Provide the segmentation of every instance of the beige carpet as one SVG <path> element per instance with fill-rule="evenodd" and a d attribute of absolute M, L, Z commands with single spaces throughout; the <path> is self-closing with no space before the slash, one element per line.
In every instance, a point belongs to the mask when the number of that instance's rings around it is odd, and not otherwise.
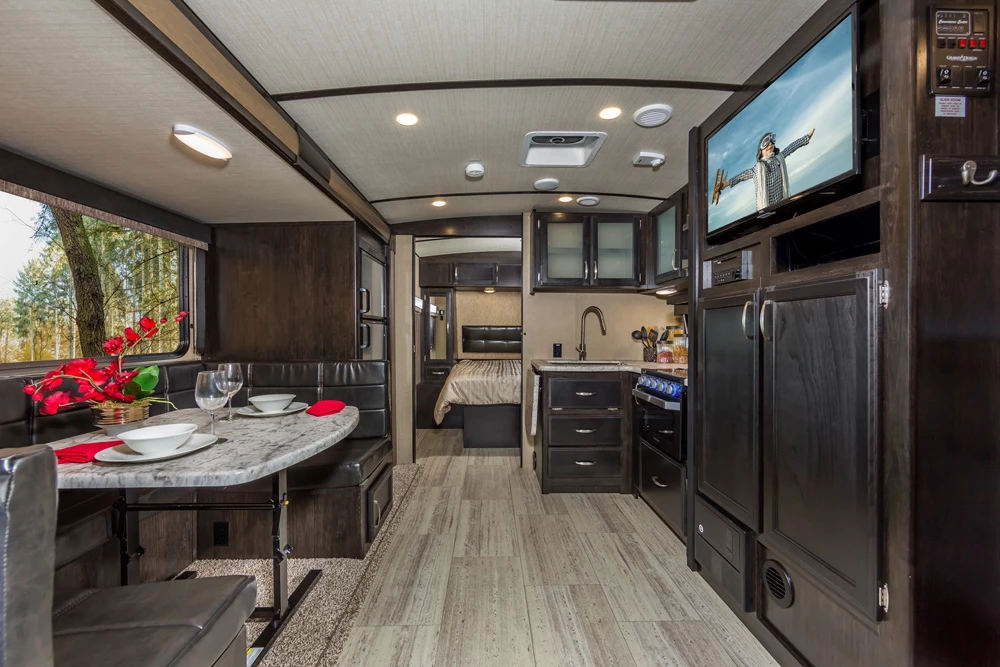
<path fill-rule="evenodd" d="M 288 572 L 291 592 L 310 569 L 321 569 L 323 573 L 263 661 L 263 667 L 332 667 L 336 664 L 359 609 L 396 532 L 398 520 L 411 498 L 420 469 L 415 463 L 394 466 L 394 502 L 387 522 L 364 559 L 302 559 L 290 558 Z M 271 561 L 262 559 L 247 560 L 197 560 L 188 567 L 200 576 L 216 576 L 232 574 L 253 574 L 258 580 L 258 605 L 265 606 L 271 604 Z M 254 639 L 264 628 L 263 622 L 248 625 L 248 635 Z"/>

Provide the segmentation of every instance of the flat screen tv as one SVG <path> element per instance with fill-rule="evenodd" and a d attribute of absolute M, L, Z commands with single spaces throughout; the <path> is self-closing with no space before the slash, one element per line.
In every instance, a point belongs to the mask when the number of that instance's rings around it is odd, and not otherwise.
<path fill-rule="evenodd" d="M 855 176 L 859 169 L 857 127 L 855 15 L 852 11 L 821 36 L 813 45 L 707 139 L 707 184 L 708 236 L 731 231 L 750 219 L 765 217 L 791 202 Z"/>

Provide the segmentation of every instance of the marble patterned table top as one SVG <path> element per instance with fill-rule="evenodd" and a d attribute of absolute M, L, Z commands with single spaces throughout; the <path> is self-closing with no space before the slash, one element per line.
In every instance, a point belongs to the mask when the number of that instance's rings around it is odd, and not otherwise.
<path fill-rule="evenodd" d="M 235 416 L 233 422 L 216 420 L 215 434 L 226 441 L 178 458 L 146 463 L 124 463 L 118 464 L 97 462 L 57 465 L 58 487 L 62 489 L 99 489 L 226 486 L 250 482 L 289 467 L 321 452 L 346 438 L 358 424 L 359 413 L 356 407 L 348 407 L 336 415 L 316 417 L 304 413 L 270 418 L 247 418 Z M 209 415 L 200 409 L 184 409 L 149 418 L 145 425 L 180 423 L 198 424 L 200 433 L 209 433 Z M 48 443 L 54 450 L 81 443 L 111 439 L 101 431 Z"/>

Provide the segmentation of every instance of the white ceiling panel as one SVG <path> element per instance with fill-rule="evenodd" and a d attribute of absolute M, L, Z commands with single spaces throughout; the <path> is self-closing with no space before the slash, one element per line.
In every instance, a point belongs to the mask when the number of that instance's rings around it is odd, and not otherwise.
<path fill-rule="evenodd" d="M 446 238 L 423 240 L 419 240 L 414 243 L 415 254 L 420 257 L 426 257 L 467 253 L 508 252 L 520 252 L 522 248 L 521 239 L 517 238 L 458 237 L 460 238 Z"/>
<path fill-rule="evenodd" d="M 739 83 L 745 80 L 782 42 L 823 4 L 823 0 L 698 0 L 694 2 L 569 2 L 556 0 L 227 0 L 190 0 L 186 2 L 271 93 L 338 87 L 428 81 L 543 77 L 614 77 L 670 79 Z"/>
<path fill-rule="evenodd" d="M 351 219 L 347 214 L 95 4 L 82 0 L 15 0 L 0 5 L 0 146 L 46 163 L 203 222 L 253 222 Z M 235 156 L 221 169 L 192 158 L 170 138 L 173 123 L 191 124 L 223 141 Z"/>
<path fill-rule="evenodd" d="M 518 214 L 532 210 L 586 212 L 609 212 L 646 213 L 661 202 L 655 200 L 623 197 L 603 197 L 598 207 L 583 207 L 574 203 L 566 204 L 558 202 L 556 193 L 488 195 L 448 198 L 446 206 L 438 208 L 431 205 L 433 198 L 387 202 L 375 206 L 390 224 L 421 220 L 481 216 Z"/>
<path fill-rule="evenodd" d="M 561 190 L 667 197 L 687 182 L 688 132 L 700 123 L 730 95 L 725 92 L 604 87 L 475 89 L 366 95 L 288 102 L 283 105 L 371 201 L 406 196 L 471 192 L 531 191 L 535 180 L 548 176 L 559 178 Z M 583 168 L 528 168 L 519 166 L 525 133 L 535 131 L 605 131 L 609 136 L 590 166 Z M 630 118 L 637 107 L 656 102 L 670 103 L 675 109 L 674 118 L 659 128 L 640 128 Z M 665 153 L 667 162 L 658 169 L 634 167 L 631 162 L 641 149 Z M 487 171 L 482 179 L 468 180 L 463 170 L 469 160 L 483 160 Z M 598 119 L 598 111 L 609 104 L 623 108 L 624 114 L 613 122 Z M 402 111 L 414 112 L 421 120 L 413 127 L 402 127 L 393 120 Z"/>

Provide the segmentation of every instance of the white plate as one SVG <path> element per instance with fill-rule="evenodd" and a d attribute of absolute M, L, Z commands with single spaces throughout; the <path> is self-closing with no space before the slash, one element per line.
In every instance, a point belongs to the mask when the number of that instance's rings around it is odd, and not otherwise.
<path fill-rule="evenodd" d="M 144 463 L 158 461 L 182 456 L 205 448 L 217 442 L 219 439 L 216 435 L 195 433 L 182 445 L 176 449 L 162 453 L 150 455 L 145 455 L 137 453 L 124 444 L 103 450 L 94 455 L 97 461 L 113 463 Z"/>
<path fill-rule="evenodd" d="M 267 417 L 280 416 L 292 414 L 305 410 L 309 407 L 308 403 L 302 402 L 293 402 L 288 407 L 281 411 L 269 412 L 262 412 L 252 406 L 237 408 L 234 412 L 237 414 L 250 417 Z"/>

